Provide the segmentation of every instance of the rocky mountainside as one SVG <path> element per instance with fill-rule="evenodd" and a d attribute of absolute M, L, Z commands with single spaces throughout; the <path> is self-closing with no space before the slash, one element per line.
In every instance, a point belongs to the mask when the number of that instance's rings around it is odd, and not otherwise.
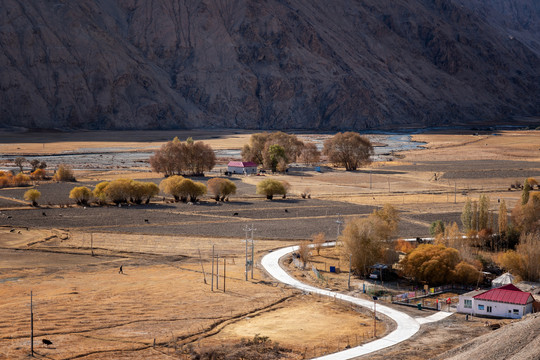
<path fill-rule="evenodd" d="M 40 1 L 0 0 L 0 126 L 19 126 L 31 128 L 147 129 L 223 127 L 257 129 L 358 129 L 387 127 L 467 124 L 476 121 L 510 121 L 513 116 L 540 115 L 539 1 L 535 0 L 155 0 L 46 0 Z"/>

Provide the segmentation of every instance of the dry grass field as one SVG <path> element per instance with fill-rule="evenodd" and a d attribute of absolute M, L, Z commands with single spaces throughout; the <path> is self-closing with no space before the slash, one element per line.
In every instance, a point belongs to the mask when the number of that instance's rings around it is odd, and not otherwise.
<path fill-rule="evenodd" d="M 0 359 L 20 359 L 28 357 L 30 346 L 30 291 L 34 293 L 35 349 L 38 357 L 52 359 L 151 359 L 190 358 L 195 354 L 235 345 L 250 348 L 245 339 L 252 339 L 258 334 L 282 346 L 281 356 L 291 359 L 308 358 L 367 341 L 372 333 L 372 316 L 342 304 L 300 293 L 277 284 L 257 266 L 266 251 L 309 239 L 314 232 L 324 231 L 328 239 L 335 239 L 338 214 L 345 220 L 354 216 L 365 216 L 386 202 L 399 208 L 402 219 L 400 236 L 426 236 L 431 222 L 436 220 L 457 221 L 465 200 L 488 193 L 494 212 L 498 207 L 497 199 L 505 199 L 510 210 L 520 196 L 520 191 L 508 191 L 510 184 L 530 176 L 540 177 L 540 131 L 502 131 L 495 134 L 447 131 L 413 135 L 414 140 L 426 142 L 424 149 L 393 154 L 393 161 L 378 162 L 353 173 L 329 166 L 320 173 L 307 169 L 295 168 L 286 175 L 266 175 L 288 181 L 292 186 L 292 195 L 286 200 L 267 201 L 255 194 L 255 183 L 266 177 L 235 177 L 240 190 L 232 202 L 220 205 L 207 198 L 194 205 L 164 203 L 160 198 L 148 206 L 83 208 L 72 205 L 67 197 L 70 188 L 122 176 L 159 182 L 161 175 L 138 169 L 75 172 L 80 183 L 35 184 L 43 194 L 40 209 L 31 208 L 22 198 L 25 189 L 0 189 Z M 0 151 L 12 154 L 47 154 L 95 148 L 122 148 L 132 151 L 154 149 L 175 136 L 204 140 L 216 149 L 240 149 L 249 139 L 249 132 L 191 131 L 165 132 L 112 132 L 0 134 Z M 369 358 L 406 359 L 428 358 L 488 331 L 479 322 L 465 322 L 461 316 L 454 315 L 443 322 L 426 325 L 413 339 Z M 254 223 L 256 244 L 254 280 L 244 281 L 244 234 L 242 227 Z M 210 277 L 212 244 L 221 257 L 219 288 L 211 291 Z M 346 274 L 334 277 L 327 286 L 345 291 Z M 316 282 L 310 273 L 289 267 L 290 271 L 305 281 Z M 431 312 L 399 308 L 417 316 L 427 316 Z M 298 197 L 307 187 L 311 191 L 311 201 Z M 383 319 L 379 329 L 391 330 L 393 324 Z M 223 257 L 226 262 L 226 292 L 223 291 Z M 54 344 L 47 347 L 40 342 L 44 338 L 52 340 Z M 352 279 L 357 295 L 360 280 Z M 121 265 L 125 274 L 117 273 Z"/>

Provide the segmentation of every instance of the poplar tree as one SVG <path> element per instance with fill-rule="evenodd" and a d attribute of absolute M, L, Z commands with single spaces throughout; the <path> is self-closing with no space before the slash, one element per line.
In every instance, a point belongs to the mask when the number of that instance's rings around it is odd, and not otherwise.
<path fill-rule="evenodd" d="M 507 210 L 506 205 L 504 200 L 502 200 L 499 207 L 498 222 L 498 228 L 501 238 L 505 237 L 506 232 L 508 223 L 507 222 Z"/>
<path fill-rule="evenodd" d="M 473 216 L 472 215 L 471 201 L 468 197 L 463 208 L 461 216 L 461 220 L 463 227 L 465 233 L 469 232 L 472 228 L 472 220 Z"/>
<path fill-rule="evenodd" d="M 489 212 L 490 200 L 489 196 L 482 194 L 479 199 L 478 220 L 478 230 L 486 229 L 488 228 L 489 218 Z"/>
<path fill-rule="evenodd" d="M 473 201 L 472 206 L 472 215 L 471 226 L 471 230 L 478 231 L 478 205 L 477 201 Z"/>
<path fill-rule="evenodd" d="M 531 186 L 527 180 L 526 180 L 524 184 L 523 190 L 522 192 L 521 203 L 522 205 L 526 205 L 528 203 L 529 199 L 529 195 L 531 188 Z"/>

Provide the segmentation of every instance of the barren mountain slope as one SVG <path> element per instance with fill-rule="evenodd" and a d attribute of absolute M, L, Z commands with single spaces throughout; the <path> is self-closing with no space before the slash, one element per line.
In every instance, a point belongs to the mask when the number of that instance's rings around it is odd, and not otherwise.
<path fill-rule="evenodd" d="M 540 114 L 540 59 L 531 44 L 524 45 L 518 37 L 510 38 L 492 18 L 484 19 L 472 1 L 465 6 L 451 0 L 357 0 L 266 0 L 154 0 L 40 1 L 0 0 L 0 125 L 36 128 L 74 128 L 129 129 L 203 127 L 337 129 L 455 124 L 476 121 L 509 120 L 513 115 L 527 116 Z M 516 6 L 533 0 L 511 0 Z M 532 12 L 532 20 L 539 22 L 538 13 Z"/>
<path fill-rule="evenodd" d="M 533 314 L 522 320 L 503 327 L 493 332 L 472 340 L 433 359 L 434 360 L 464 360 L 468 359 L 483 360 L 499 359 L 518 360 L 537 360 L 540 353 L 540 314 Z"/>

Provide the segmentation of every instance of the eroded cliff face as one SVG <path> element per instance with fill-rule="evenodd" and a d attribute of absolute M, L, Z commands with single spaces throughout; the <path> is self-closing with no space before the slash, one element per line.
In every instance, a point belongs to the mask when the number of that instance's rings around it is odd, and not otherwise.
<path fill-rule="evenodd" d="M 500 24 L 498 16 L 481 17 L 489 1 L 415 0 L 406 1 L 292 0 L 162 0 L 32 1 L 0 0 L 0 125 L 35 128 L 150 129 L 205 127 L 232 127 L 254 129 L 359 129 L 385 127 L 461 124 L 477 120 L 491 121 L 540 114 L 540 59 L 532 43 L 506 33 L 510 25 Z M 532 2 L 533 9 L 537 8 L 533 0 L 511 0 L 517 5 Z M 529 26 L 528 33 L 535 34 L 536 28 Z M 497 14 L 507 11 L 494 8 Z M 531 16 L 538 20 L 538 11 Z"/>

